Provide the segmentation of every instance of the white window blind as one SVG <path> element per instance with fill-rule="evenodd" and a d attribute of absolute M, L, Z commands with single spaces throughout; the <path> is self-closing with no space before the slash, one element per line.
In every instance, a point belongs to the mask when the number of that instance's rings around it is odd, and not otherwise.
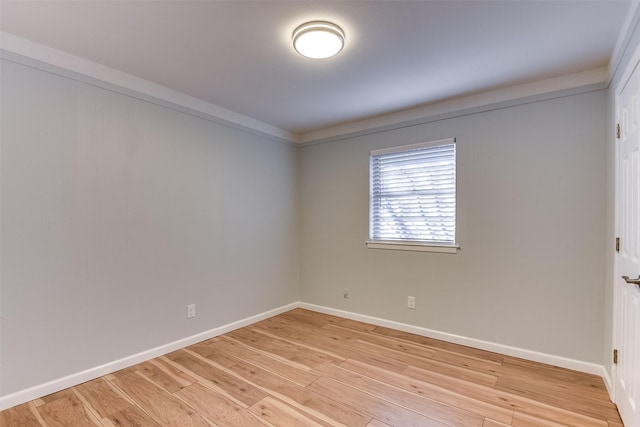
<path fill-rule="evenodd" d="M 388 149 L 372 151 L 370 158 L 370 237 L 371 241 L 387 241 L 416 242 L 440 245 L 455 245 L 456 211 L 456 146 L 454 138 L 432 142 Z"/>

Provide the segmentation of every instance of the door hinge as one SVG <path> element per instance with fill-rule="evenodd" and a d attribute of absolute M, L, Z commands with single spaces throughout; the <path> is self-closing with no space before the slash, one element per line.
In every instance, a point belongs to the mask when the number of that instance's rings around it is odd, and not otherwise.
<path fill-rule="evenodd" d="M 618 351 L 619 350 L 615 349 L 613 351 L 613 363 L 616 364 L 618 363 Z"/>
<path fill-rule="evenodd" d="M 619 139 L 621 138 L 621 127 L 619 123 L 616 126 L 616 138 Z"/>
<path fill-rule="evenodd" d="M 616 237 L 615 242 L 615 251 L 618 252 L 620 251 L 620 238 L 618 237 Z"/>

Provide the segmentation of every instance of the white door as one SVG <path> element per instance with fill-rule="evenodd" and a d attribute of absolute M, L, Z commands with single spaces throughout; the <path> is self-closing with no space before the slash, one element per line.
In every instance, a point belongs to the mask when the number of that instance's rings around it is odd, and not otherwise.
<path fill-rule="evenodd" d="M 615 304 L 616 328 L 615 335 L 618 352 L 618 362 L 615 374 L 615 400 L 624 423 L 628 427 L 640 427 L 640 286 L 632 282 L 640 283 L 640 70 L 636 61 L 631 64 L 634 69 L 627 80 L 621 82 L 623 88 L 618 94 L 617 105 L 620 128 L 617 168 L 617 227 L 620 240 L 619 253 L 617 259 L 617 276 L 615 280 Z"/>

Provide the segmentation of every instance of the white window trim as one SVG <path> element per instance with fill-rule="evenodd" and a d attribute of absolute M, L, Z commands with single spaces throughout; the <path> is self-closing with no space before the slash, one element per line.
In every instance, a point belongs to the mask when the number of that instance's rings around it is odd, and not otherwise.
<path fill-rule="evenodd" d="M 460 245 L 439 245 L 432 243 L 422 243 L 419 241 L 372 241 L 370 240 L 365 242 L 368 249 L 384 249 L 391 250 L 414 251 L 424 252 L 445 253 L 453 254 L 457 253 L 460 248 Z"/>
<path fill-rule="evenodd" d="M 441 244 L 417 240 L 413 241 L 407 240 L 398 241 L 388 240 L 367 240 L 365 243 L 368 249 L 396 250 L 441 253 L 456 254 L 461 247 L 456 243 L 452 244 Z M 384 154 L 388 154 L 439 145 L 453 144 L 457 143 L 456 138 L 447 138 L 414 144 L 375 150 L 370 151 L 370 157 Z M 371 218 L 369 222 L 371 226 Z"/>
<path fill-rule="evenodd" d="M 429 147 L 434 146 L 452 144 L 456 143 L 456 138 L 444 138 L 446 139 L 435 140 L 419 143 L 407 145 L 392 147 L 370 151 L 370 156 L 375 156 L 385 154 L 389 154 L 417 149 Z"/>

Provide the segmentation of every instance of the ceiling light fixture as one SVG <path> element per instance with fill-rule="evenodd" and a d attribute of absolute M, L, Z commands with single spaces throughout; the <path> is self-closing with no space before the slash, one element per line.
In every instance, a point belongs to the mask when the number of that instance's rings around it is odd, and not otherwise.
<path fill-rule="evenodd" d="M 342 29 L 335 24 L 324 21 L 313 21 L 302 24 L 294 30 L 292 38 L 295 50 L 303 56 L 315 59 L 322 59 L 331 57 L 342 51 L 344 44 L 344 33 Z"/>

